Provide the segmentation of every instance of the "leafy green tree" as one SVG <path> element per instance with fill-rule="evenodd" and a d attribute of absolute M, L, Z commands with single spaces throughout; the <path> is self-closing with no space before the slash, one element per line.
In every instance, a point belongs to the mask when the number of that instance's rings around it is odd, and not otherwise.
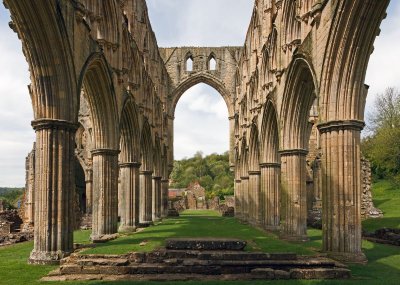
<path fill-rule="evenodd" d="M 388 88 L 385 93 L 379 96 L 375 103 L 373 112 L 369 114 L 368 127 L 369 135 L 362 140 L 362 150 L 364 154 L 371 162 L 374 176 L 378 178 L 391 178 L 400 184 L 400 92 L 396 89 L 392 88 Z"/>

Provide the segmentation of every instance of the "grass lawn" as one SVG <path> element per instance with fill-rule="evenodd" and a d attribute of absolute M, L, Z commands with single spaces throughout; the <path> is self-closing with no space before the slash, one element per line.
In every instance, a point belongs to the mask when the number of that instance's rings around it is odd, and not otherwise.
<path fill-rule="evenodd" d="M 381 180 L 373 184 L 372 188 L 374 205 L 378 208 L 384 212 L 384 218 L 370 219 L 363 221 L 363 228 L 368 231 L 372 232 L 378 229 L 386 227 L 389 228 L 400 228 L 400 188 L 395 186 L 389 181 L 385 180 Z"/>
<path fill-rule="evenodd" d="M 166 238 L 177 237 L 229 237 L 243 239 L 248 242 L 247 250 L 274 252 L 294 252 L 300 254 L 316 254 L 321 248 L 321 230 L 310 229 L 308 233 L 310 240 L 305 243 L 292 243 L 279 240 L 276 235 L 262 231 L 240 223 L 236 219 L 220 217 L 217 212 L 209 211 L 187 211 L 177 218 L 166 219 L 152 226 L 134 234 L 126 234 L 115 240 L 98 246 L 94 249 L 86 250 L 85 253 L 119 254 L 134 251 L 150 251 L 156 248 L 163 246 Z M 206 285 L 223 284 L 296 284 L 351 285 L 355 284 L 370 285 L 382 284 L 387 285 L 400 284 L 400 247 L 382 245 L 364 241 L 362 246 L 370 262 L 366 265 L 354 265 L 350 266 L 353 276 L 353 280 L 313 281 L 273 281 L 225 282 L 220 281 L 210 282 L 185 282 L 180 284 L 191 285 L 208 284 Z M 30 266 L 26 262 L 33 245 L 32 241 L 8 247 L 0 248 L 0 284 L 50 284 L 37 281 L 55 267 L 51 266 Z M 400 191 L 384 180 L 374 184 L 374 205 L 384 211 L 385 217 L 381 219 L 364 221 L 363 225 L 368 231 L 383 227 L 400 227 Z M 74 235 L 74 241 L 78 243 L 87 243 L 91 231 L 76 231 Z M 129 282 L 69 282 L 64 284 L 133 284 Z M 137 282 L 137 284 L 155 284 L 170 285 L 180 283 L 176 282 Z M 143 246 L 138 245 L 145 242 Z"/>

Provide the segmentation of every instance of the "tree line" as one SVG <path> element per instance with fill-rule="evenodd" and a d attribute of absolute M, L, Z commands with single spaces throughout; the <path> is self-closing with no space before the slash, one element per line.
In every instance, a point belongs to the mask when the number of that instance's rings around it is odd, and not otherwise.
<path fill-rule="evenodd" d="M 202 152 L 198 152 L 191 158 L 186 158 L 178 161 L 174 161 L 174 167 L 171 176 L 171 183 L 170 188 L 176 188 L 180 189 L 187 188 L 192 182 L 199 182 L 200 185 L 205 188 L 207 198 L 209 199 L 217 196 L 221 198 L 227 195 L 233 195 L 234 191 L 234 176 L 229 166 L 229 156 L 228 152 L 221 154 L 212 154 L 204 157 Z"/>

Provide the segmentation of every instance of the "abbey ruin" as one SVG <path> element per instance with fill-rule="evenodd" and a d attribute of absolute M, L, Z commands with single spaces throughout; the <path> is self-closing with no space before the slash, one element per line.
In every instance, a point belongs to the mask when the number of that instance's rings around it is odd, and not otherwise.
<path fill-rule="evenodd" d="M 221 94 L 228 108 L 230 127 L 230 163 L 235 175 L 235 214 L 237 218 L 268 230 L 279 230 L 281 238 L 299 241 L 307 240 L 307 215 L 312 203 L 308 197 L 308 181 L 313 181 L 316 202 L 322 207 L 323 251 L 333 258 L 346 261 L 364 262 L 366 258 L 361 249 L 361 174 L 360 133 L 364 126 L 364 110 L 368 87 L 364 81 L 369 59 L 381 22 L 384 18 L 389 0 L 256 0 L 244 45 L 240 47 L 159 47 L 149 19 L 145 0 L 114 0 L 104 1 L 82 0 L 3 0 L 12 17 L 11 27 L 22 41 L 23 51 L 30 68 L 31 83 L 29 87 L 34 113 L 33 127 L 36 133 L 35 151 L 31 154 L 29 181 L 27 189 L 26 218 L 34 225 L 35 239 L 30 259 L 32 263 L 54 263 L 73 252 L 73 234 L 77 203 L 81 211 L 92 215 L 92 241 L 111 239 L 119 231 L 134 231 L 162 218 L 167 214 L 168 183 L 173 164 L 173 136 L 175 108 L 182 94 L 197 83 L 205 83 L 213 87 Z M 312 167 L 317 167 L 318 175 L 313 176 Z M 75 193 L 80 192 L 78 204 Z M 118 229 L 118 216 L 122 220 Z"/>

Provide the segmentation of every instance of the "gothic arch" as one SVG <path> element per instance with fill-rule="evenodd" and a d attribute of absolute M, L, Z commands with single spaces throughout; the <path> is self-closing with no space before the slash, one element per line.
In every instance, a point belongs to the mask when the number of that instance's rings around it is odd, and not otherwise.
<path fill-rule="evenodd" d="M 308 146 L 310 127 L 308 123 L 309 115 L 311 107 L 318 93 L 314 73 L 309 63 L 304 58 L 296 57 L 289 68 L 286 80 L 285 90 L 283 95 L 280 115 L 282 128 L 281 137 L 282 144 L 281 147 L 283 150 L 288 149 L 299 149 L 306 150 Z"/>
<path fill-rule="evenodd" d="M 145 120 L 142 127 L 141 134 L 140 148 L 141 152 L 141 169 L 144 171 L 153 171 L 153 167 L 154 165 L 153 160 L 153 156 L 152 154 L 154 145 L 153 143 L 151 129 L 149 122 Z"/>
<path fill-rule="evenodd" d="M 94 138 L 94 149 L 111 149 L 115 150 L 119 149 L 119 137 L 118 114 L 115 90 L 114 90 L 111 72 L 104 57 L 100 54 L 94 54 L 90 56 L 82 70 L 78 86 L 84 89 L 92 113 Z"/>
<path fill-rule="evenodd" d="M 140 160 L 140 133 L 139 120 L 138 113 L 136 105 L 131 98 L 128 98 L 125 103 L 122 112 L 120 123 L 120 148 L 121 150 L 119 162 L 122 163 L 129 163 L 133 162 L 138 163 Z"/>
<path fill-rule="evenodd" d="M 260 161 L 263 163 L 280 163 L 279 152 L 279 129 L 277 112 L 273 102 L 268 99 L 264 106 L 264 110 L 263 115 L 261 129 L 261 156 Z"/>
<path fill-rule="evenodd" d="M 229 116 L 233 116 L 234 114 L 232 103 L 232 99 L 229 91 L 225 88 L 224 83 L 217 78 L 213 75 L 208 73 L 199 73 L 192 76 L 180 83 L 178 87 L 172 92 L 172 102 L 170 110 L 170 116 L 174 117 L 176 107 L 179 100 L 184 93 L 189 89 L 195 85 L 200 83 L 204 83 L 214 88 L 220 93 L 224 100 L 227 106 L 228 110 Z"/>

